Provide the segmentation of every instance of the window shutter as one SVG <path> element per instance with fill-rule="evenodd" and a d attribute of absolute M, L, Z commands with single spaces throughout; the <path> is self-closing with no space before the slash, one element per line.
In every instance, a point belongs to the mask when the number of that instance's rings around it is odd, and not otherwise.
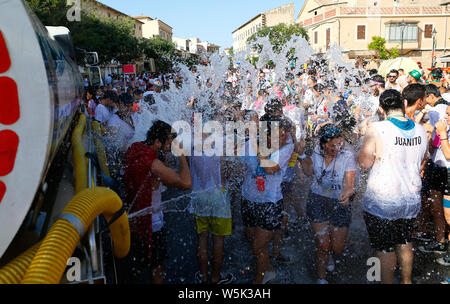
<path fill-rule="evenodd" d="M 366 26 L 364 25 L 358 25 L 357 28 L 357 39 L 360 40 L 365 40 L 365 32 Z"/>
<path fill-rule="evenodd" d="M 426 24 L 424 28 L 424 38 L 432 38 L 432 34 L 433 26 L 432 24 Z"/>
<path fill-rule="evenodd" d="M 328 29 L 330 28 L 326 29 L 326 49 L 330 48 L 329 47 L 330 41 L 330 29 Z"/>
<path fill-rule="evenodd" d="M 318 32 L 314 32 L 314 43 L 317 44 L 318 42 Z"/>

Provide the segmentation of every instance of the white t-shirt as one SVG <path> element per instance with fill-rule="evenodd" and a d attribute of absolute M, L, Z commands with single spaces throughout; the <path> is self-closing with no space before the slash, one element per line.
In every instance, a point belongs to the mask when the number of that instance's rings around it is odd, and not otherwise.
<path fill-rule="evenodd" d="M 242 194 L 244 198 L 252 202 L 264 203 L 271 202 L 275 203 L 283 198 L 281 191 L 281 183 L 290 159 L 294 148 L 293 144 L 287 144 L 284 146 L 269 157 L 269 160 L 273 161 L 279 165 L 281 169 L 276 173 L 269 175 L 260 167 L 257 157 L 253 156 L 249 156 L 241 157 L 241 159 L 247 166 L 242 188 Z M 262 191 L 258 190 L 257 181 L 257 176 L 263 176 L 264 180 L 264 188 Z M 256 155 L 248 141 L 246 143 L 246 155 Z"/>
<path fill-rule="evenodd" d="M 112 117 L 113 113 L 110 109 L 102 104 L 100 104 L 96 107 L 95 112 L 95 120 L 99 121 L 102 124 L 106 124 L 111 117 Z"/>
<path fill-rule="evenodd" d="M 221 178 L 221 171 L 220 156 L 206 156 L 203 152 L 203 156 L 192 156 L 189 158 L 192 181 L 192 193 L 191 198 L 190 211 L 197 216 L 203 216 L 208 217 L 212 216 L 220 218 L 231 218 L 231 206 L 226 194 L 223 190 Z"/>
<path fill-rule="evenodd" d="M 292 106 L 287 106 L 283 107 L 283 114 L 288 118 L 295 124 L 296 128 L 296 132 L 295 136 L 296 138 L 299 142 L 302 135 L 302 133 L 303 129 L 306 124 L 304 114 L 304 109 L 296 106 L 294 105 L 290 105 Z"/>
<path fill-rule="evenodd" d="M 153 211 L 152 216 L 152 232 L 156 232 L 162 229 L 163 228 L 164 220 L 163 210 L 161 200 L 161 196 L 162 184 L 160 184 L 159 188 L 152 191 L 152 207 Z"/>
<path fill-rule="evenodd" d="M 345 172 L 350 172 L 355 171 L 355 186 L 357 183 L 359 172 L 356 157 L 356 152 L 350 144 L 345 143 L 345 145 L 330 164 L 325 169 L 325 160 L 323 156 L 319 145 L 316 146 L 311 157 L 313 163 L 314 173 L 314 180 L 310 190 L 315 194 L 334 199 L 338 199 L 343 189 L 344 178 Z"/>
<path fill-rule="evenodd" d="M 371 169 L 367 182 L 367 189 L 362 200 L 363 210 L 369 213 L 379 217 L 391 220 L 395 220 L 403 218 L 415 218 L 420 211 L 422 182 L 420 175 L 420 167 L 427 149 L 428 141 L 427 134 L 423 126 L 416 123 L 413 129 L 406 131 L 399 128 L 389 121 L 372 122 L 372 126 L 380 136 L 382 148 L 381 160 L 376 160 Z"/>
<path fill-rule="evenodd" d="M 131 144 L 131 140 L 133 137 L 135 132 L 134 128 L 120 118 L 117 114 L 113 114 L 113 116 L 109 119 L 107 127 L 112 129 L 111 130 L 109 133 L 110 140 L 110 144 L 114 147 L 121 149 L 126 145 L 127 147 Z"/>
<path fill-rule="evenodd" d="M 442 150 L 442 142 L 441 144 L 434 152 L 431 158 L 436 165 L 442 167 L 449 169 L 450 169 L 450 160 L 447 160 Z M 450 133 L 450 130 L 447 126 L 447 139 Z"/>
<path fill-rule="evenodd" d="M 443 99 L 447 101 L 449 104 L 450 102 L 450 93 L 445 93 L 441 95 Z"/>

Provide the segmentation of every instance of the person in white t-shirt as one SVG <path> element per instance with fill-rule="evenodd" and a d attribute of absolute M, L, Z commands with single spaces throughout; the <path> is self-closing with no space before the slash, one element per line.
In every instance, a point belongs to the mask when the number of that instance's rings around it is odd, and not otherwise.
<path fill-rule="evenodd" d="M 119 179 L 122 174 L 122 161 L 125 153 L 130 144 L 135 132 L 135 128 L 132 116 L 133 97 L 129 93 L 124 93 L 119 96 L 117 113 L 113 114 L 108 121 L 107 127 L 107 131 L 105 135 L 105 147 L 111 172 L 114 178 Z"/>
<path fill-rule="evenodd" d="M 268 135 L 267 142 L 270 143 L 272 138 L 271 135 L 275 125 L 279 125 L 278 140 L 279 144 L 278 149 L 275 146 L 271 151 L 270 156 L 263 156 L 257 152 L 258 148 L 250 144 L 251 140 L 247 142 L 246 147 L 247 154 L 242 159 L 246 167 L 246 171 L 242 187 L 242 195 L 241 210 L 243 223 L 246 228 L 247 236 L 252 248 L 256 261 L 255 277 L 252 283 L 259 284 L 269 282 L 275 278 L 276 274 L 269 260 L 268 246 L 276 231 L 281 228 L 282 214 L 283 208 L 281 187 L 282 179 L 294 149 L 293 145 L 286 142 L 290 134 L 291 124 L 287 119 L 281 116 L 275 116 L 265 115 L 260 120 L 267 124 L 267 129 L 260 125 L 260 137 Z"/>
<path fill-rule="evenodd" d="M 396 265 L 400 264 L 401 274 L 401 283 L 410 284 L 414 257 L 412 242 L 412 235 L 417 216 L 421 208 L 421 195 L 422 185 L 420 170 L 428 145 L 428 138 L 425 128 L 405 116 L 406 102 L 397 90 L 386 90 L 380 96 L 380 113 L 386 119 L 372 123 L 365 135 L 363 143 L 358 155 L 358 161 L 361 169 L 370 169 L 366 191 L 363 197 L 362 202 L 364 217 L 372 248 L 376 249 L 376 255 L 381 264 L 381 281 L 386 284 L 392 284 L 394 280 L 394 272 Z"/>
<path fill-rule="evenodd" d="M 355 191 L 355 186 L 358 175 L 358 168 L 356 160 L 356 153 L 351 145 L 345 141 L 339 128 L 332 124 L 326 124 L 320 128 L 319 133 L 320 143 L 315 148 L 311 157 L 302 160 L 301 164 L 305 174 L 315 177 L 308 196 L 307 209 L 307 215 L 310 220 L 314 232 L 317 249 L 315 256 L 316 269 L 318 278 L 317 283 L 322 284 L 328 283 L 326 279 L 326 270 L 332 271 L 334 267 L 333 254 L 340 255 L 344 250 L 351 218 L 351 210 L 350 201 Z"/>
<path fill-rule="evenodd" d="M 106 126 L 109 120 L 112 116 L 114 113 L 115 109 L 115 105 L 118 100 L 118 96 L 117 95 L 114 91 L 111 91 L 107 90 L 100 101 L 99 105 L 97 107 L 96 106 L 94 119 L 100 123 L 101 125 Z"/>

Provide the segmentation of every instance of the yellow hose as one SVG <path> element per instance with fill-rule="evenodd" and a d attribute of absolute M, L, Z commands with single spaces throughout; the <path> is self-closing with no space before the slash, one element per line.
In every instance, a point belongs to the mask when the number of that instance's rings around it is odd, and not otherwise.
<path fill-rule="evenodd" d="M 67 261 L 71 256 L 82 236 L 73 224 L 66 219 L 61 218 L 56 221 L 43 241 L 24 277 L 21 283 L 34 284 L 55 284 L 59 283 L 66 267 Z M 85 232 L 96 217 L 103 214 L 108 222 L 122 207 L 122 202 L 118 195 L 112 190 L 102 187 L 84 189 L 72 199 L 62 212 L 63 215 L 67 214 L 80 220 Z M 116 257 L 121 258 L 125 257 L 128 253 L 130 246 L 130 232 L 126 213 L 124 213 L 109 227 L 114 245 L 113 252 Z"/>
<path fill-rule="evenodd" d="M 41 242 L 34 245 L 27 250 L 19 256 L 0 269 L 0 284 L 19 284 L 23 278 L 27 270 L 33 259 L 41 244 Z"/>
<path fill-rule="evenodd" d="M 84 189 L 88 188 L 88 184 L 87 159 L 85 156 L 86 152 L 83 143 L 83 135 L 86 125 L 86 117 L 84 114 L 80 114 L 79 121 L 72 134 L 72 149 L 74 161 L 75 181 L 75 192 L 78 193 Z"/>
<path fill-rule="evenodd" d="M 96 150 L 97 157 L 99 162 L 99 164 L 103 172 L 108 176 L 110 176 L 110 172 L 107 163 L 107 158 L 103 141 L 101 139 L 102 133 L 100 124 L 97 120 L 92 122 L 92 127 L 94 132 L 93 137 L 94 135 L 94 142 Z"/>

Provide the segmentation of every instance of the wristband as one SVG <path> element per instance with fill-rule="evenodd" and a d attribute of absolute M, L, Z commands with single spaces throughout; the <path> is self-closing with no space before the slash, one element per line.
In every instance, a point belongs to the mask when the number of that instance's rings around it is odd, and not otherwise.
<path fill-rule="evenodd" d="M 303 155 L 299 155 L 298 158 L 303 160 L 303 159 L 307 158 L 307 155 L 305 154 L 301 154 Z"/>

